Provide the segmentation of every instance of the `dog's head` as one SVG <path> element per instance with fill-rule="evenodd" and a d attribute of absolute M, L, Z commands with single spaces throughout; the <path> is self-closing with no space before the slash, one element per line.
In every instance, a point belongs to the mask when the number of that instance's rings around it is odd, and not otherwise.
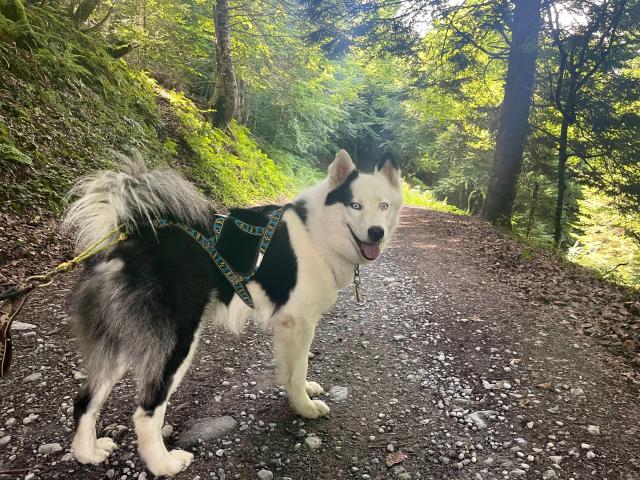
<path fill-rule="evenodd" d="M 388 242 L 398 223 L 398 215 L 402 202 L 400 170 L 392 159 L 384 160 L 372 173 L 359 172 L 346 150 L 340 150 L 330 166 L 328 175 L 329 191 L 325 200 L 325 206 L 331 210 L 329 215 L 332 232 L 331 246 L 341 255 L 354 263 L 366 263 L 377 258 Z"/>

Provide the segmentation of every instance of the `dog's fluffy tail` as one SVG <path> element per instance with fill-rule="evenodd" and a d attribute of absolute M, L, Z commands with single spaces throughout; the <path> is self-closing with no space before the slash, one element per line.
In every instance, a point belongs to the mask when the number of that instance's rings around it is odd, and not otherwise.
<path fill-rule="evenodd" d="M 119 225 L 124 225 L 128 231 L 137 231 L 141 225 L 150 225 L 153 220 L 163 218 L 186 224 L 203 224 L 212 210 L 206 198 L 191 184 L 174 171 L 168 169 L 148 170 L 139 154 L 135 153 L 130 157 L 117 154 L 123 165 L 120 171 L 103 171 L 81 178 L 69 193 L 70 197 L 79 197 L 67 208 L 62 225 L 75 234 L 76 249 L 83 249 L 102 238 Z"/>

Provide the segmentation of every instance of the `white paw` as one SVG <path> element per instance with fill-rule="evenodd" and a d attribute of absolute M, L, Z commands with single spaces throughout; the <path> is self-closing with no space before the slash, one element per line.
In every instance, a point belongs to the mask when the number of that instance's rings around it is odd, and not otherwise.
<path fill-rule="evenodd" d="M 117 448 L 117 444 L 111 438 L 107 437 L 97 438 L 97 445 L 98 449 L 107 451 L 107 452 L 111 453 Z"/>
<path fill-rule="evenodd" d="M 82 464 L 98 464 L 103 462 L 107 460 L 108 456 L 110 455 L 110 451 L 104 449 L 98 448 L 88 448 L 84 447 L 76 448 L 74 446 L 74 455 L 77 461 Z"/>
<path fill-rule="evenodd" d="M 330 409 L 323 401 L 319 400 L 311 400 L 308 402 L 301 406 L 294 407 L 297 413 L 303 417 L 313 419 L 321 417 L 329 414 Z"/>
<path fill-rule="evenodd" d="M 174 457 L 185 462 L 185 468 L 189 466 L 193 461 L 194 455 L 191 453 L 183 450 L 177 449 L 172 450 L 168 453 Z"/>
<path fill-rule="evenodd" d="M 307 394 L 311 397 L 313 397 L 321 394 L 324 393 L 324 388 L 323 390 L 322 386 L 315 382 L 306 382 L 305 387 Z"/>
<path fill-rule="evenodd" d="M 156 462 L 147 464 L 148 469 L 156 476 L 174 476 L 183 471 L 193 462 L 193 454 L 182 450 L 172 450 L 163 456 L 161 460 Z"/>

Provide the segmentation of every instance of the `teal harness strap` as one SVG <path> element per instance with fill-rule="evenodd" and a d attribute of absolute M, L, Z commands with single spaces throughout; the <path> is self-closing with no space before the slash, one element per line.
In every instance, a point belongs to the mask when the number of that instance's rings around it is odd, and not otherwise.
<path fill-rule="evenodd" d="M 254 308 L 253 301 L 245 286 L 256 273 L 268 248 L 282 217 L 284 208 L 279 208 L 270 214 L 265 227 L 251 225 L 231 217 L 217 216 L 213 226 L 214 236 L 208 238 L 195 229 L 186 225 L 165 220 L 157 220 L 153 222 L 154 227 L 161 228 L 172 226 L 178 227 L 198 242 L 211 258 L 216 266 L 225 277 L 234 289 L 236 293 L 249 307 Z M 219 239 L 226 221 L 231 221 L 240 229 L 248 234 L 261 237 L 252 268 L 249 273 L 242 275 L 235 272 L 230 265 L 215 248 Z"/>

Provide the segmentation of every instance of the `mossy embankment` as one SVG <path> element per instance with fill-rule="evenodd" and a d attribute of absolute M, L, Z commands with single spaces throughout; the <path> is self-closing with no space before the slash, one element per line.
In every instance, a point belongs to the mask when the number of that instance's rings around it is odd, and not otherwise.
<path fill-rule="evenodd" d="M 246 204 L 288 197 L 318 175 L 315 169 L 292 156 L 275 151 L 269 157 L 244 126 L 233 124 L 229 133 L 214 129 L 208 123 L 202 110 L 181 93 L 163 89 L 144 73 L 109 55 L 110 47 L 98 38 L 80 32 L 65 19 L 45 8 L 30 8 L 27 13 L 35 41 L 30 45 L 22 47 L 14 43 L 0 42 L 0 211 L 17 213 L 32 212 L 59 214 L 64 204 L 64 197 L 75 179 L 94 170 L 113 166 L 113 151 L 139 150 L 150 165 L 166 164 L 178 169 L 201 188 L 215 201 L 226 204 Z"/>

